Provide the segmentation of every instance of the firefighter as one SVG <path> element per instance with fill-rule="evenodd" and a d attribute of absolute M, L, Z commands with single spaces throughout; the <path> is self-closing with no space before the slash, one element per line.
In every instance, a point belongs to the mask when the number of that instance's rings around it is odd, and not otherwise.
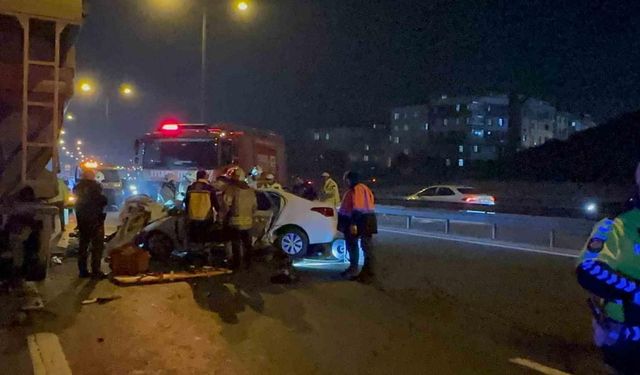
<path fill-rule="evenodd" d="M 640 373 L 640 294 L 640 206 L 638 191 L 625 212 L 612 219 L 604 219 L 596 225 L 580 256 L 576 271 L 578 281 L 582 287 L 594 295 L 589 301 L 594 317 L 593 323 L 595 344 L 602 349 L 606 363 L 621 373 L 635 374 Z M 636 170 L 636 183 L 640 193 L 640 163 Z"/>
<path fill-rule="evenodd" d="M 360 182 L 359 174 L 352 171 L 345 173 L 344 181 L 350 189 L 345 193 L 340 206 L 339 213 L 338 228 L 345 236 L 346 247 L 350 257 L 350 265 L 341 275 L 352 280 L 357 280 L 366 283 L 373 281 L 374 275 L 375 259 L 372 246 L 372 235 L 377 233 L 377 223 L 375 213 L 375 207 L 374 196 L 371 190 L 364 184 Z M 364 264 L 361 271 L 358 273 L 359 257 L 359 242 L 364 254 Z"/>
<path fill-rule="evenodd" d="M 177 177 L 174 173 L 167 173 L 161 186 L 158 196 L 158 201 L 165 205 L 172 206 L 176 204 L 177 196 L 178 194 Z"/>
<path fill-rule="evenodd" d="M 275 176 L 270 173 L 266 175 L 266 182 L 265 180 L 264 188 L 271 189 L 279 190 L 283 190 L 283 189 L 282 185 L 275 180 Z"/>
<path fill-rule="evenodd" d="M 228 185 L 224 190 L 222 202 L 222 217 L 227 226 L 232 247 L 232 269 L 238 270 L 244 262 L 246 268 L 250 267 L 252 252 L 252 243 L 251 230 L 253 226 L 254 215 L 257 209 L 257 198 L 254 190 L 249 187 L 245 180 L 245 173 L 241 167 L 234 167 L 226 173 L 230 179 Z"/>
<path fill-rule="evenodd" d="M 79 275 L 82 279 L 91 276 L 99 278 L 105 276 L 101 271 L 101 262 L 104 245 L 104 223 L 105 217 L 104 210 L 107 205 L 107 199 L 102 193 L 102 187 L 95 179 L 95 172 L 91 169 L 84 169 L 82 173 L 82 177 L 74 188 L 74 193 L 77 197 L 76 206 L 76 214 L 79 237 L 78 263 Z M 89 274 L 87 265 L 89 253 L 89 247 L 91 250 L 91 274 Z"/>
<path fill-rule="evenodd" d="M 337 207 L 340 203 L 340 197 L 338 184 L 333 180 L 328 172 L 323 172 L 321 175 L 323 183 L 319 196 L 320 200 L 333 206 L 333 207 Z"/>

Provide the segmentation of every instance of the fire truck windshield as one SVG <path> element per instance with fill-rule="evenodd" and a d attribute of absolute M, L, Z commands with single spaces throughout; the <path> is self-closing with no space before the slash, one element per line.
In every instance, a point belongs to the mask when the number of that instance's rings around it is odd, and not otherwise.
<path fill-rule="evenodd" d="M 184 167 L 212 169 L 219 166 L 218 159 L 218 145 L 212 140 L 208 140 L 196 139 L 192 140 L 186 139 L 163 139 L 161 140 L 153 140 L 145 145 L 143 159 L 143 168 L 161 168 L 172 169 Z"/>

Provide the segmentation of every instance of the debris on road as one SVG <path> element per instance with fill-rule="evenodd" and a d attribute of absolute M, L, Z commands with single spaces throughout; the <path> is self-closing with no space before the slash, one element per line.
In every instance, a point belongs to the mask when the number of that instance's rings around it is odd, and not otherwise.
<path fill-rule="evenodd" d="M 205 267 L 205 268 L 188 272 L 176 272 L 172 271 L 169 273 L 152 273 L 133 276 L 113 276 L 112 279 L 116 284 L 135 285 L 140 284 L 148 284 L 180 281 L 197 278 L 211 277 L 229 274 L 232 272 L 228 269 Z"/>
<path fill-rule="evenodd" d="M 113 295 L 115 296 L 105 297 L 99 297 L 91 299 L 84 300 L 80 303 L 83 305 L 87 305 L 96 303 L 99 304 L 104 304 L 108 302 L 122 298 L 122 297 L 118 295 Z"/>
<path fill-rule="evenodd" d="M 61 257 L 56 256 L 52 256 L 51 258 L 51 262 L 56 265 L 62 265 L 63 261 Z"/>

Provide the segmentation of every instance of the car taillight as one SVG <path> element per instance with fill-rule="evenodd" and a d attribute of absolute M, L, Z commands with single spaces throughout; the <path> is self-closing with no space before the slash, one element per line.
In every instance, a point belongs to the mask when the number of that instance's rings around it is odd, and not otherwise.
<path fill-rule="evenodd" d="M 310 210 L 321 214 L 326 217 L 332 217 L 335 215 L 334 210 L 333 208 L 327 207 L 315 207 Z"/>

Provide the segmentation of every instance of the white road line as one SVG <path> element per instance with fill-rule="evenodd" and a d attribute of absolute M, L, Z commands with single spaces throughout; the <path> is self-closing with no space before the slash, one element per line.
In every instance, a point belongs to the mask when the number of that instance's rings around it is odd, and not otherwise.
<path fill-rule="evenodd" d="M 538 249 L 515 244 L 507 244 L 495 242 L 490 242 L 487 240 L 478 240 L 466 238 L 452 237 L 444 235 L 412 232 L 382 228 L 378 228 L 380 232 L 385 232 L 397 234 L 401 234 L 410 236 L 445 240 L 486 246 L 502 248 L 527 252 L 556 256 L 572 258 L 578 258 L 579 254 L 573 254 L 562 252 L 554 252 L 556 251 Z"/>
<path fill-rule="evenodd" d="M 527 359 L 519 358 L 513 358 L 508 361 L 510 362 L 534 370 L 543 374 L 552 375 L 571 375 L 571 374 L 549 367 Z"/>
<path fill-rule="evenodd" d="M 28 345 L 33 367 L 34 375 L 73 375 L 58 338 L 55 334 L 43 332 L 34 334 L 27 337 Z"/>

